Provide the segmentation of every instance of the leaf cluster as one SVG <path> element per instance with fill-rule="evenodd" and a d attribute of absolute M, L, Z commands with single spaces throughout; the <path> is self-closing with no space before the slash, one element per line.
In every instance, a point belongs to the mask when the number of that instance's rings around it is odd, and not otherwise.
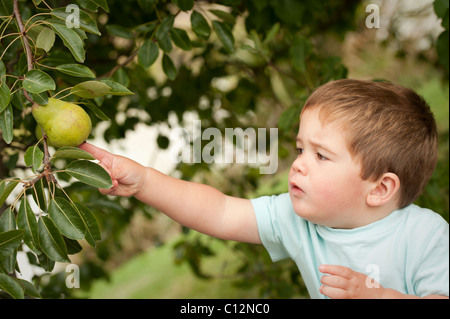
<path fill-rule="evenodd" d="M 13 202 L 0 217 L 0 273 L 7 274 L 19 270 L 16 259 L 18 247 L 25 244 L 36 257 L 39 265 L 47 271 L 52 271 L 56 262 L 70 262 L 68 255 L 79 253 L 82 248 L 78 242 L 84 239 L 89 245 L 96 247 L 96 242 L 102 238 L 96 217 L 89 208 L 82 204 L 71 199 L 60 185 L 57 180 L 46 175 L 45 172 L 28 177 L 31 181 L 16 179 L 9 181 L 0 180 L 0 205 L 4 203 L 6 199 L 19 184 L 23 183 L 23 188 L 15 198 Z M 77 148 L 69 147 L 57 149 L 50 161 L 63 158 L 72 160 L 60 173 L 65 173 L 86 184 L 96 187 L 110 188 L 112 184 L 109 174 L 99 165 L 89 160 L 94 160 L 90 154 Z M 36 172 L 41 165 L 44 155 L 37 144 L 27 149 L 24 159 L 25 163 Z M 2 289 L 14 298 L 23 296 L 14 289 L 20 282 L 14 283 L 4 275 L 0 279 L 4 280 L 5 285 Z M 60 192 L 56 192 L 56 187 L 60 187 Z M 33 297 L 38 297 L 34 293 Z"/>

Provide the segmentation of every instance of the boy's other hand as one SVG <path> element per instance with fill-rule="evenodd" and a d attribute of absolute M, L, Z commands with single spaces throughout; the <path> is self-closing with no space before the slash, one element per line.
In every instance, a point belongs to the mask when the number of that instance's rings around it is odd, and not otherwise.
<path fill-rule="evenodd" d="M 321 281 L 323 285 L 319 288 L 321 293 L 333 299 L 376 299 L 383 298 L 384 288 L 365 274 L 353 270 L 347 267 L 335 265 L 320 265 L 319 271 L 329 275 L 322 276 Z M 369 281 L 370 285 L 367 284 Z"/>
<path fill-rule="evenodd" d="M 126 197 L 133 196 L 140 190 L 140 186 L 145 174 L 145 169 L 143 166 L 132 160 L 122 156 L 112 154 L 107 151 L 88 143 L 85 143 L 79 146 L 79 148 L 89 153 L 100 162 L 99 164 L 110 174 L 113 185 L 110 189 L 98 189 L 102 194 L 107 195 L 121 196 Z"/>

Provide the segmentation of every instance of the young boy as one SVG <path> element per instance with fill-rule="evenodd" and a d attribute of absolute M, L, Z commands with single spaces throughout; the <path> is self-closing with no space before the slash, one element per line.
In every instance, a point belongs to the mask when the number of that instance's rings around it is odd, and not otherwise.
<path fill-rule="evenodd" d="M 102 164 L 112 177 L 113 188 L 100 190 L 104 195 L 133 196 L 163 212 L 179 223 L 203 233 L 223 239 L 263 244 L 274 261 L 290 257 L 296 262 L 312 298 L 416 298 L 420 297 L 449 298 L 449 225 L 440 215 L 411 204 L 419 195 L 432 175 L 437 159 L 437 136 L 434 118 L 426 102 L 412 91 L 398 85 L 345 79 L 331 82 L 320 87 L 310 96 L 301 113 L 297 144 L 298 158 L 293 162 L 289 176 L 289 193 L 250 200 L 227 196 L 212 187 L 180 180 L 143 166 L 127 158 L 115 155 L 89 144 L 84 144 L 79 147 L 89 152 Z"/>

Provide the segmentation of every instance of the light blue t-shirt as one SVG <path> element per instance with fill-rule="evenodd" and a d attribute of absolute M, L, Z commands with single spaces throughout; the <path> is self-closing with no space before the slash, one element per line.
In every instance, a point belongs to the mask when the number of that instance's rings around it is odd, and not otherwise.
<path fill-rule="evenodd" d="M 318 269 L 321 264 L 342 265 L 367 275 L 377 281 L 385 288 L 391 288 L 405 294 L 424 296 L 432 294 L 449 295 L 449 224 L 438 214 L 430 210 L 411 205 L 393 212 L 383 219 L 362 227 L 353 229 L 335 229 L 311 223 L 295 214 L 289 195 L 285 193 L 278 196 L 265 196 L 251 200 L 257 220 L 259 235 L 263 244 L 274 262 L 285 258 L 292 258 L 299 268 L 311 298 L 326 298 L 319 292 L 320 280 L 323 275 Z M 372 280 L 368 283 L 375 285 Z"/>

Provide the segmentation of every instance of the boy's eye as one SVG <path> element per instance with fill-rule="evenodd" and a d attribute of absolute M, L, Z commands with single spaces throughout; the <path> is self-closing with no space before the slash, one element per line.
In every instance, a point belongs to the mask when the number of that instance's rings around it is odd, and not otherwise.
<path fill-rule="evenodd" d="M 301 148 L 296 148 L 298 155 L 302 155 L 303 151 L 303 149 Z"/>
<path fill-rule="evenodd" d="M 316 154 L 316 155 L 318 159 L 322 161 L 327 160 L 329 159 L 319 153 Z"/>

